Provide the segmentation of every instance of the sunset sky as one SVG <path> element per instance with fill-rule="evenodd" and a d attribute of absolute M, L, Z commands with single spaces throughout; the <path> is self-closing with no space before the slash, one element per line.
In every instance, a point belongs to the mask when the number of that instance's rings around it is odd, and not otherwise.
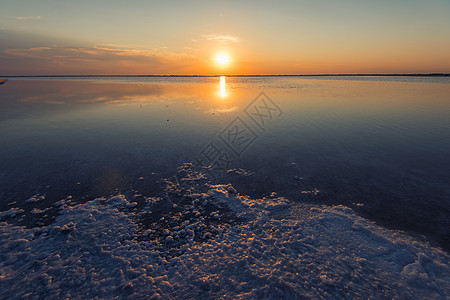
<path fill-rule="evenodd" d="M 226 74 L 312 74 L 335 73 L 426 73 L 437 72 L 450 73 L 450 0 L 391 0 L 369 1 L 365 0 L 271 1 L 204 1 L 84 0 L 70 1 L 66 0 L 14 1 L 0 0 L 0 75 L 122 74 L 127 75 L 150 74 L 195 74 L 199 75 Z M 219 54 L 225 54 L 229 60 L 222 65 L 215 60 Z"/>

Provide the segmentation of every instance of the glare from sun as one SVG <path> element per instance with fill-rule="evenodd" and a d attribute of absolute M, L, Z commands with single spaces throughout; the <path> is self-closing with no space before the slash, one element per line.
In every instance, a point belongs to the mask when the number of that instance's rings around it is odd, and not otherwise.
<path fill-rule="evenodd" d="M 229 63 L 230 60 L 228 55 L 224 53 L 219 54 L 216 58 L 216 60 L 218 64 L 223 66 Z"/>

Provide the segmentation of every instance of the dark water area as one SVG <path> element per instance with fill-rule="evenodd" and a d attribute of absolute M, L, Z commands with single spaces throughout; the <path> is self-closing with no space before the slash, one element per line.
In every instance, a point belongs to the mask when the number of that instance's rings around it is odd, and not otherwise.
<path fill-rule="evenodd" d="M 343 204 L 381 225 L 420 236 L 448 251 L 450 247 L 450 78 L 432 77 L 221 77 L 163 77 L 109 78 L 12 78 L 0 88 L 0 211 L 18 206 L 26 210 L 48 207 L 69 195 L 79 202 L 121 193 L 164 197 L 165 179 L 177 175 L 177 168 L 187 162 L 198 163 L 200 167 L 209 166 L 210 179 L 219 183 L 232 183 L 240 193 L 258 197 L 268 196 L 274 192 L 295 202 L 321 203 L 329 205 Z M 50 211 L 47 217 L 34 220 L 16 218 L 14 222 L 32 226 L 51 221 L 52 215 Z M 43 198 L 38 202 L 25 202 L 33 196 Z"/>

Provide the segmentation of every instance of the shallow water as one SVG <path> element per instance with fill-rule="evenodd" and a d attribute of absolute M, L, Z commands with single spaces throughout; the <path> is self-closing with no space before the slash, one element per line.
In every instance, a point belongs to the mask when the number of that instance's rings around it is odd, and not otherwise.
<path fill-rule="evenodd" d="M 293 201 L 345 205 L 382 225 L 422 235 L 446 250 L 450 249 L 449 233 L 450 223 L 450 77 L 443 77 L 211 77 L 115 77 L 105 78 L 12 78 L 0 88 L 0 210 L 4 211 L 13 206 L 27 208 L 26 200 L 35 195 L 45 195 L 45 201 L 38 202 L 42 209 L 69 195 L 80 201 L 111 195 L 118 192 L 151 195 L 164 195 L 164 184 L 161 179 L 177 175 L 177 167 L 186 162 L 200 160 L 200 165 L 214 165 L 209 176 L 217 182 L 232 182 L 242 193 L 260 197 L 274 192 Z M 224 170 L 241 169 L 252 172 L 249 176 L 234 178 Z"/>

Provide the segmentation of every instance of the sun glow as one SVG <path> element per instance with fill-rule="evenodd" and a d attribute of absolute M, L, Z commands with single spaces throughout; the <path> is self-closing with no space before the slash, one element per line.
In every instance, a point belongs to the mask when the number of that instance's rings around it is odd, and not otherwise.
<path fill-rule="evenodd" d="M 230 60 L 228 55 L 224 53 L 219 54 L 216 58 L 216 60 L 218 64 L 223 66 L 228 64 Z"/>

